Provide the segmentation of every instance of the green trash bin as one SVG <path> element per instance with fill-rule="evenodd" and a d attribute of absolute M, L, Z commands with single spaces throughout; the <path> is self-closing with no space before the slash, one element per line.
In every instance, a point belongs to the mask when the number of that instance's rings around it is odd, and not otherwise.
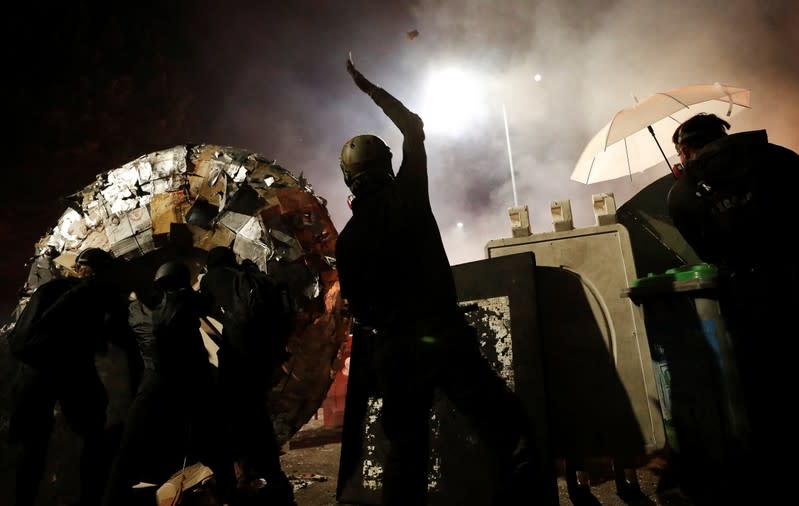
<path fill-rule="evenodd" d="M 703 263 L 668 270 L 663 274 L 654 274 L 634 280 L 624 294 L 642 308 L 654 367 L 668 444 L 679 454 L 686 474 L 697 481 L 696 486 L 713 486 L 714 480 L 708 480 L 708 473 L 718 473 L 716 482 L 724 482 L 725 470 L 735 465 L 747 450 L 748 429 L 732 339 L 725 325 L 718 299 L 718 270 L 715 265 Z"/>

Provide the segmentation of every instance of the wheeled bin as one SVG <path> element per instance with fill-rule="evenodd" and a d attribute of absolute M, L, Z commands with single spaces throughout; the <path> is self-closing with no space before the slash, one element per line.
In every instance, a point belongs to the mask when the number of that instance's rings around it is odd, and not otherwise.
<path fill-rule="evenodd" d="M 747 448 L 748 430 L 733 341 L 720 310 L 718 288 L 718 269 L 713 264 L 701 263 L 667 270 L 664 274 L 648 276 L 634 280 L 624 294 L 643 310 L 668 443 L 678 456 L 683 487 L 700 495 L 713 494 L 727 485 Z"/>

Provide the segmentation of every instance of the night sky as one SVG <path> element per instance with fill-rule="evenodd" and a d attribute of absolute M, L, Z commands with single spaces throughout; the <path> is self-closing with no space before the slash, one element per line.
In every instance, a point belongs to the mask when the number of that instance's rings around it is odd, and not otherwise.
<path fill-rule="evenodd" d="M 388 140 L 399 162 L 401 136 L 375 105 L 353 85 L 344 65 L 351 50 L 357 68 L 422 115 L 427 127 L 432 200 L 452 264 L 481 258 L 487 241 L 512 235 L 506 209 L 514 204 L 502 110 L 506 106 L 519 204 L 529 205 L 533 232 L 551 231 L 550 200 L 571 199 L 576 227 L 593 225 L 590 194 L 614 191 L 618 205 L 667 171 L 665 164 L 633 177 L 587 186 L 568 179 L 585 143 L 619 110 L 652 93 L 690 84 L 723 83 L 752 89 L 753 109 L 732 118 L 733 131 L 766 128 L 772 141 L 799 151 L 799 8 L 795 0 L 658 1 L 642 0 L 534 0 L 302 1 L 177 1 L 165 2 L 27 2 L 5 15 L 2 33 L 4 114 L 0 229 L 4 250 L 0 273 L 0 321 L 12 312 L 36 241 L 53 227 L 65 208 L 62 198 L 88 185 L 96 175 L 147 153 L 185 143 L 208 143 L 244 148 L 272 158 L 296 175 L 303 173 L 318 194 L 328 200 L 328 210 L 339 231 L 349 214 L 338 165 L 340 146 L 352 135 L 372 132 Z M 426 90 L 432 72 L 452 67 L 463 71 L 461 83 L 479 90 L 462 102 L 456 128 L 437 124 Z"/>

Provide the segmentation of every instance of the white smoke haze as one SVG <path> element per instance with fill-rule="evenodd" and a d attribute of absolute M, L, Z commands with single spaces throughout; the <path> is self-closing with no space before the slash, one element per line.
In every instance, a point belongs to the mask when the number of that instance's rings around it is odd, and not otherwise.
<path fill-rule="evenodd" d="M 369 53 L 371 48 L 358 48 L 355 59 L 361 70 L 413 108 L 417 105 L 413 83 L 431 64 L 461 65 L 480 76 L 486 95 L 482 104 L 465 103 L 462 107 L 488 110 L 479 123 L 468 125 L 458 137 L 428 134 L 428 149 L 433 203 L 452 264 L 483 258 L 486 241 L 511 235 L 507 210 L 514 202 L 501 106 L 506 104 L 518 203 L 529 206 L 533 232 L 551 231 L 549 204 L 552 200 L 571 199 L 576 227 L 592 225 L 591 194 L 613 192 L 619 207 L 636 192 L 668 172 L 665 163 L 631 177 L 587 186 L 568 179 L 584 145 L 617 111 L 634 104 L 633 94 L 639 98 L 684 85 L 719 82 L 752 89 L 752 109 L 732 118 L 733 131 L 767 128 L 771 141 L 799 149 L 799 59 L 799 31 L 791 29 L 799 19 L 799 6 L 793 1 L 609 1 L 535 2 L 419 1 L 413 12 L 420 36 L 387 58 Z M 392 141 L 396 158 L 400 145 L 390 134 L 392 126 L 375 118 L 369 103 L 354 98 L 347 119 Z M 349 212 L 331 205 L 335 223 L 343 225 Z M 338 192 L 335 180 L 323 179 L 331 195 Z M 543 77 L 539 83 L 532 78 L 537 73 Z"/>
<path fill-rule="evenodd" d="M 612 192 L 618 207 L 652 181 L 669 172 L 665 163 L 634 176 L 586 186 L 569 178 L 586 143 L 618 111 L 655 92 L 691 84 L 723 83 L 752 89 L 752 109 L 731 118 L 732 131 L 766 128 L 772 141 L 799 150 L 799 4 L 794 0 L 568 0 L 533 0 L 299 1 L 289 3 L 246 1 L 233 3 L 197 2 L 195 10 L 186 13 L 187 33 L 203 67 L 196 70 L 197 80 L 208 90 L 201 106 L 213 110 L 214 122 L 194 125 L 186 142 L 232 145 L 271 157 L 296 174 L 302 173 L 327 204 L 334 223 L 340 231 L 350 215 L 338 162 L 341 145 L 354 134 L 373 133 L 382 136 L 393 149 L 395 169 L 401 160 L 401 135 L 371 100 L 354 86 L 344 67 L 349 52 L 364 75 L 389 91 L 425 119 L 432 201 L 452 264 L 482 259 L 487 241 L 512 235 L 507 210 L 515 203 L 502 109 L 506 108 L 518 205 L 528 205 L 533 232 L 551 231 L 550 201 L 570 199 L 576 227 L 594 225 L 591 194 Z M 466 77 L 451 88 L 452 94 L 470 86 L 477 91 L 461 104 L 461 122 L 446 131 L 436 130 L 434 117 L 425 118 L 427 76 L 448 67 L 461 69 Z M 405 35 L 413 29 L 420 33 L 413 41 Z M 64 187 L 67 195 L 80 184 Z"/>

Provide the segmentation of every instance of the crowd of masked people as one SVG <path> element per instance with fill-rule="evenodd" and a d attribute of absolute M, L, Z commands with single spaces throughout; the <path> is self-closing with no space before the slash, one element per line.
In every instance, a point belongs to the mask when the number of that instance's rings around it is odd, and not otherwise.
<path fill-rule="evenodd" d="M 274 434 L 264 402 L 250 402 L 262 389 L 263 375 L 236 344 L 251 334 L 251 326 L 232 317 L 233 277 L 239 265 L 229 248 L 209 251 L 208 270 L 198 291 L 193 290 L 187 267 L 171 261 L 158 268 L 152 293 L 142 293 L 126 306 L 127 320 L 144 366 L 123 435 L 110 468 L 102 459 L 102 436 L 107 399 L 91 357 L 106 335 L 105 316 L 114 313 L 114 279 L 109 275 L 112 258 L 102 250 L 86 250 L 76 259 L 81 279 L 56 280 L 37 289 L 28 305 L 46 305 L 38 331 L 43 335 L 62 332 L 66 317 L 82 323 L 82 340 L 62 341 L 59 359 L 23 365 L 10 432 L 20 449 L 17 468 L 17 506 L 31 506 L 42 472 L 55 401 L 60 402 L 65 420 L 84 439 L 81 467 L 83 505 L 125 506 L 133 485 L 160 464 L 171 472 L 188 459 L 198 459 L 213 469 L 222 502 L 278 505 L 294 503 L 292 489 L 280 466 Z M 336 262 L 341 289 L 355 323 L 375 337 L 372 363 L 383 402 L 379 420 L 389 444 L 382 479 L 381 505 L 419 505 L 427 503 L 430 417 L 435 388 L 441 388 L 498 458 L 503 478 L 492 505 L 530 504 L 531 491 L 546 504 L 558 504 L 557 489 L 538 465 L 534 425 L 516 394 L 495 373 L 480 352 L 477 336 L 459 308 L 453 275 L 431 205 L 423 120 L 387 91 L 368 80 L 349 60 L 346 67 L 353 81 L 402 133 L 402 159 L 396 172 L 392 164 L 393 152 L 378 135 L 355 135 L 343 145 L 339 160 L 352 214 L 336 240 Z M 682 163 L 666 203 L 674 224 L 702 259 L 719 265 L 722 311 L 733 329 L 750 426 L 751 452 L 747 455 L 761 499 L 768 495 L 773 467 L 792 434 L 792 418 L 781 411 L 792 383 L 793 345 L 790 318 L 797 313 L 797 254 L 783 239 L 799 182 L 799 154 L 769 142 L 765 130 L 727 135 L 728 123 L 713 115 L 699 115 L 681 124 L 672 138 Z M 216 314 L 224 324 L 217 379 L 212 375 L 199 330 L 200 316 Z M 147 443 L 165 433 L 165 420 L 186 437 L 171 440 L 173 460 L 152 460 Z M 204 391 L 203 385 L 221 392 L 222 410 L 205 410 L 194 392 Z M 384 265 L 394 268 L 391 290 L 384 288 Z M 713 496 L 701 504 L 727 504 Z M 214 419 L 212 411 L 226 413 L 225 419 Z M 234 473 L 234 460 L 244 473 Z"/>
<path fill-rule="evenodd" d="M 239 273 L 243 268 L 230 248 L 220 246 L 209 251 L 199 290 L 193 289 L 190 268 L 180 260 L 167 261 L 158 267 L 150 287 L 126 294 L 119 274 L 122 261 L 99 248 L 85 249 L 77 256 L 73 275 L 56 278 L 36 288 L 9 337 L 10 349 L 19 362 L 9 429 L 10 446 L 15 458 L 15 506 L 34 506 L 43 477 L 56 402 L 67 425 L 80 439 L 80 505 L 115 506 L 155 503 L 155 486 L 145 492 L 133 487 L 142 482 L 160 485 L 187 466 L 198 462 L 213 470 L 211 488 L 218 503 L 232 505 L 295 505 L 292 485 L 280 467 L 280 452 L 267 405 L 272 369 L 277 360 L 250 358 L 241 343 L 268 338 L 268 328 L 256 329 L 250 322 L 236 321 L 243 312 L 234 310 Z M 130 364 L 136 390 L 125 417 L 121 437 L 109 438 L 106 427 L 108 392 L 96 371 L 95 352 L 106 350 L 109 342 L 133 352 Z M 201 332 L 201 319 L 210 316 L 222 323 L 221 337 L 218 341 L 217 366 L 212 363 Z M 78 323 L 80 331 L 68 330 L 72 322 Z"/>

